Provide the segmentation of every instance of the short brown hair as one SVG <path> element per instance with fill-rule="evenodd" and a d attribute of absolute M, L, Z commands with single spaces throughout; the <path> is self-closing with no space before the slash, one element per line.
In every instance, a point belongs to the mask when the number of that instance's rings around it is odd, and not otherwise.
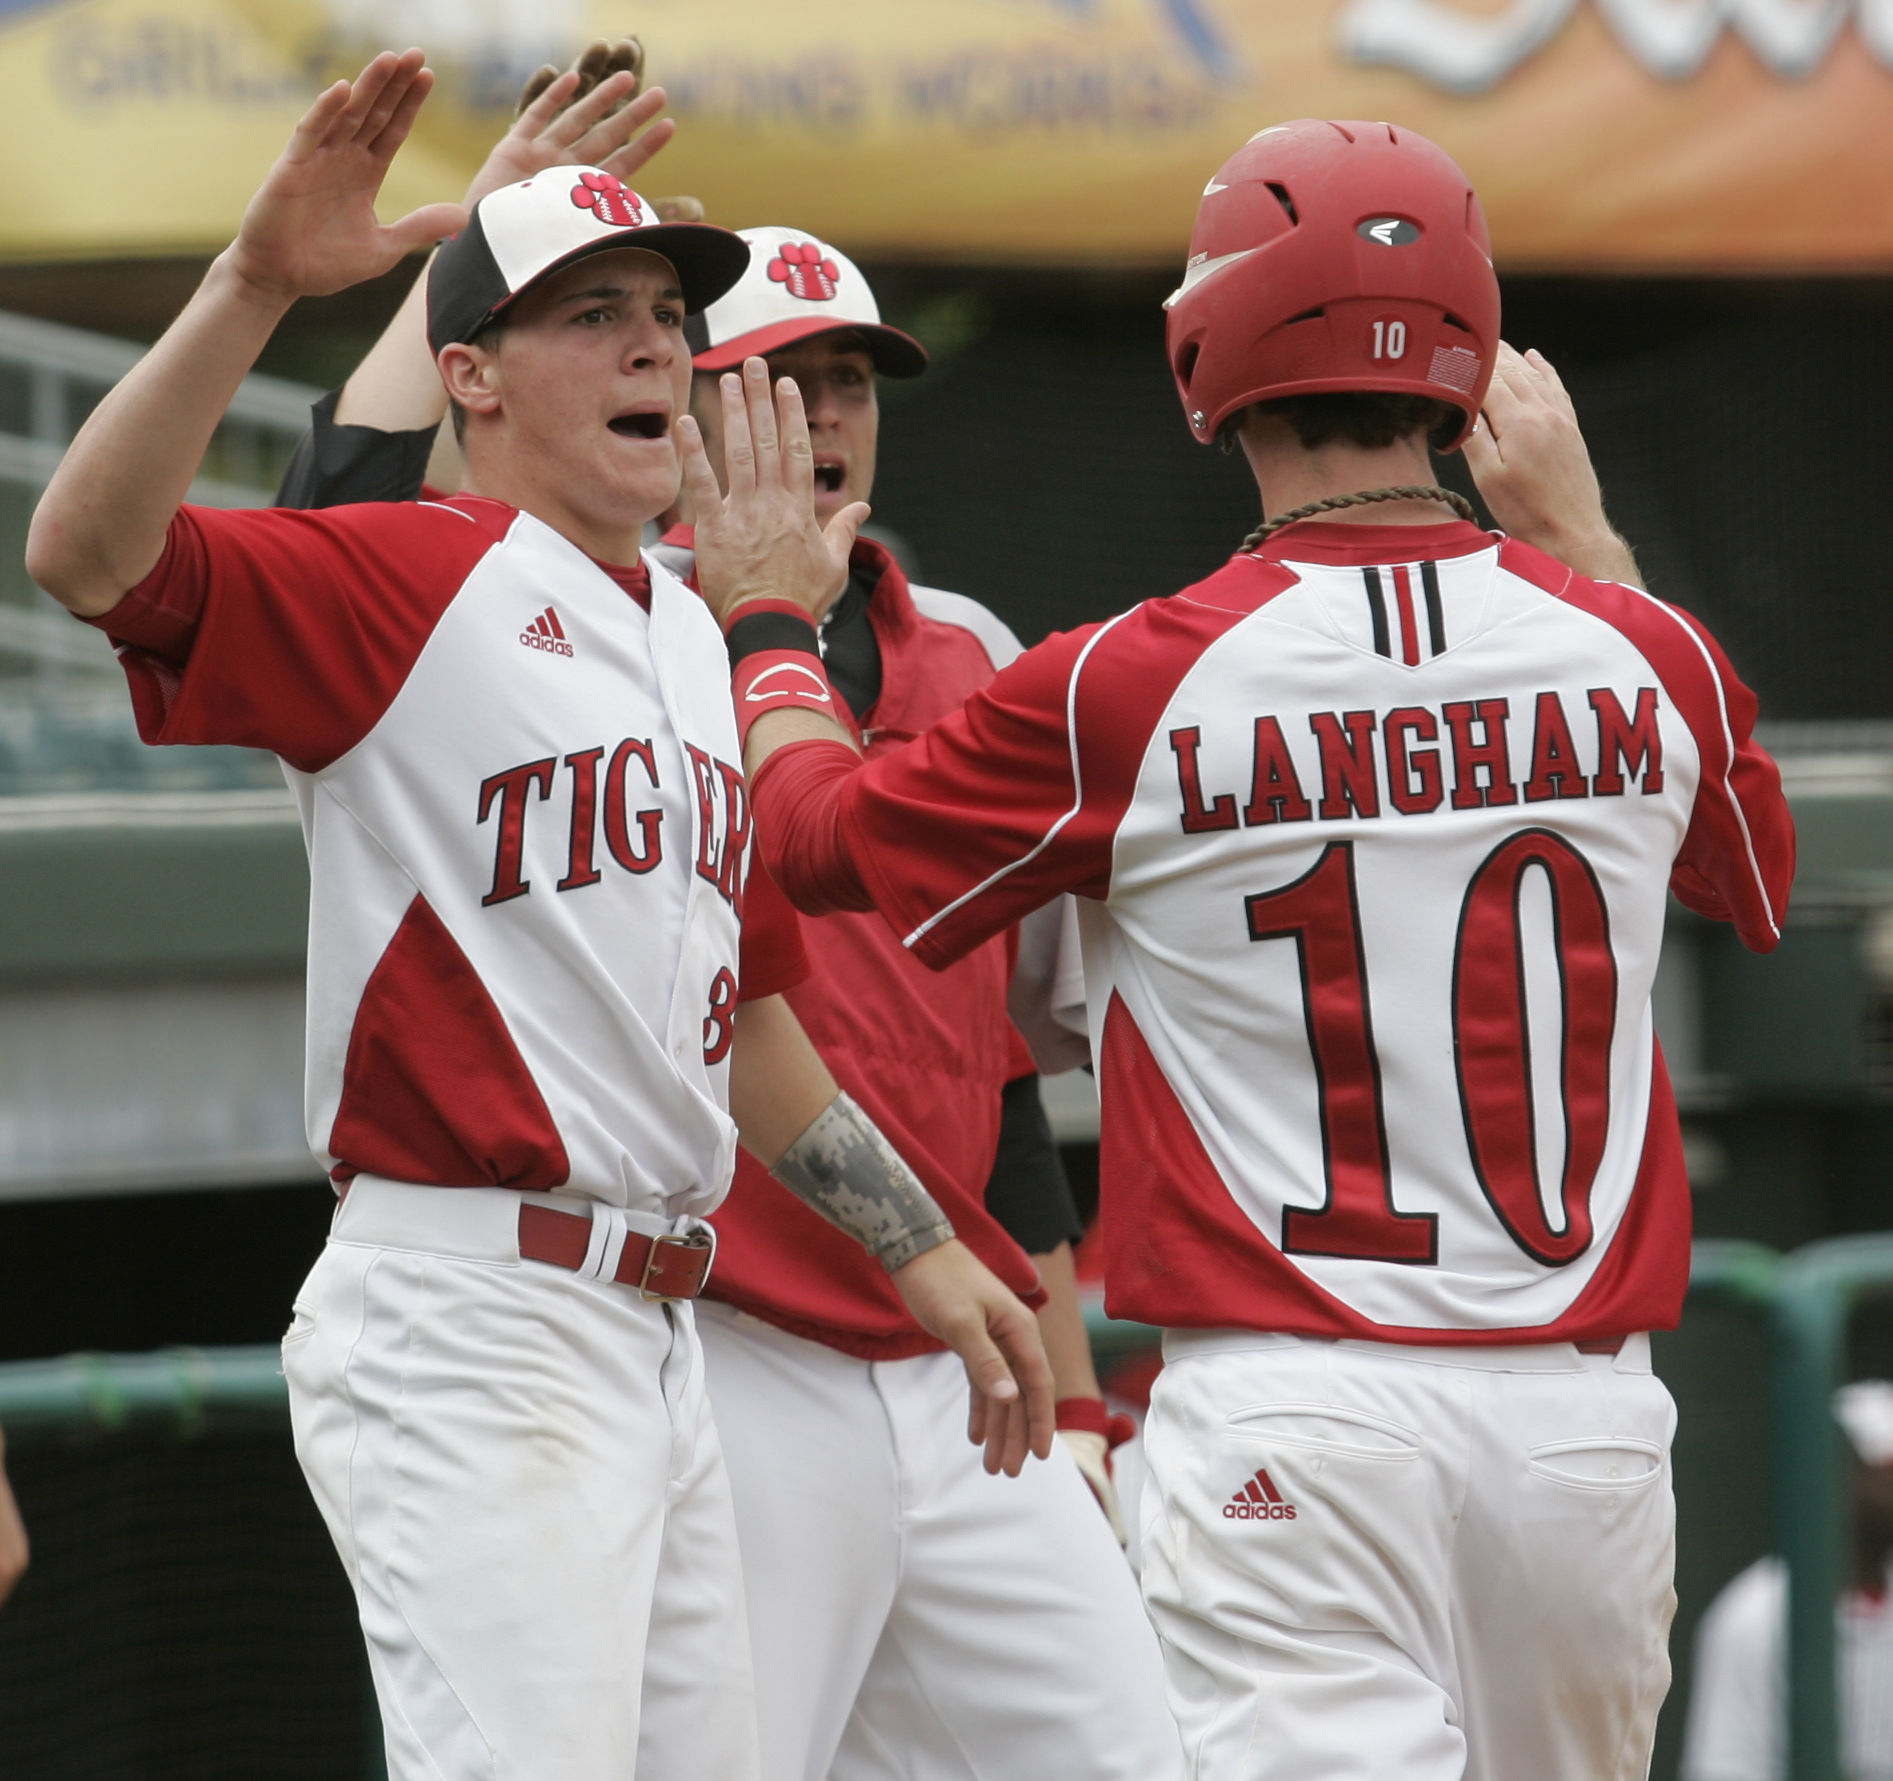
<path fill-rule="evenodd" d="M 1430 445 L 1439 450 L 1459 430 L 1464 416 L 1458 408 L 1436 399 L 1403 392 L 1325 392 L 1280 398 L 1253 405 L 1255 413 L 1278 415 L 1289 421 L 1304 449 L 1312 450 L 1338 440 L 1367 449 L 1380 449 L 1418 433 L 1424 433 Z"/>

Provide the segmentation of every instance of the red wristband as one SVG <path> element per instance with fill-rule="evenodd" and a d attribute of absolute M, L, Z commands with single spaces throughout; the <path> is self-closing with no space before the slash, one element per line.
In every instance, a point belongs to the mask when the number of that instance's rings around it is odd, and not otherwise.
<path fill-rule="evenodd" d="M 755 720 L 770 711 L 788 709 L 808 711 L 836 719 L 836 704 L 820 658 L 800 650 L 773 649 L 744 656 L 733 670 L 732 687 L 740 744 L 744 743 Z"/>

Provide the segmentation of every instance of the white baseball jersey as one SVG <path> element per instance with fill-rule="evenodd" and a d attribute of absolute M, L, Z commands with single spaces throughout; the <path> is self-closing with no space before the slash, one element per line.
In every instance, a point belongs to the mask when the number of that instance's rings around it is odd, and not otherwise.
<path fill-rule="evenodd" d="M 155 572 L 101 623 L 120 643 L 146 741 L 242 744 L 276 751 L 300 805 L 311 864 L 307 1102 L 308 1140 L 342 1182 L 360 1171 L 424 1185 L 566 1189 L 615 1205 L 673 1214 L 708 1211 L 726 1191 L 736 1138 L 725 1108 L 743 870 L 750 827 L 718 630 L 700 601 L 663 569 L 607 571 L 543 523 L 494 501 L 466 499 L 312 512 L 182 510 Z"/>
<path fill-rule="evenodd" d="M 1589 582 L 1535 551 L 1461 524 L 1398 528 L 1323 523 L 1296 527 L 1193 588 L 1037 647 L 914 746 L 862 767 L 833 744 L 803 744 L 772 757 L 755 787 L 771 869 L 804 908 L 876 905 L 928 962 L 947 962 L 1061 889 L 1080 894 L 1093 1051 L 1100 1060 L 1106 1300 L 1113 1314 L 1174 1327 L 1239 1327 L 1424 1342 L 1580 1340 L 1673 1323 L 1686 1284 L 1689 1202 L 1674 1109 L 1648 1005 L 1669 888 L 1764 951 L 1776 944 L 1792 865 L 1792 829 L 1773 766 L 1750 739 L 1755 703 L 1699 625 L 1638 590 Z"/>

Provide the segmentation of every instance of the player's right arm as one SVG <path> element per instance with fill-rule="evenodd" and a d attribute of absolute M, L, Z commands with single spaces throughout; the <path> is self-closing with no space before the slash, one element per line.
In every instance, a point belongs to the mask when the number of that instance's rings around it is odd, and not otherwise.
<path fill-rule="evenodd" d="M 1480 422 L 1461 450 L 1493 517 L 1506 532 L 1543 551 L 1592 580 L 1617 582 L 1641 589 L 1645 585 L 1630 545 L 1611 526 L 1604 508 L 1601 489 L 1569 395 L 1551 364 L 1534 349 L 1522 354 L 1501 341 Z"/>
<path fill-rule="evenodd" d="M 39 584 L 76 614 L 93 618 L 109 612 L 154 569 L 224 409 L 284 313 L 299 296 L 332 292 L 386 272 L 407 253 L 464 225 L 465 213 L 456 205 L 429 205 L 388 226 L 378 222 L 373 205 L 392 157 L 405 139 L 433 79 L 419 50 L 378 55 L 355 81 L 339 81 L 313 103 L 249 207 L 236 240 L 213 264 L 195 295 L 158 343 L 94 410 L 67 452 L 35 511 L 27 545 L 27 570 Z"/>

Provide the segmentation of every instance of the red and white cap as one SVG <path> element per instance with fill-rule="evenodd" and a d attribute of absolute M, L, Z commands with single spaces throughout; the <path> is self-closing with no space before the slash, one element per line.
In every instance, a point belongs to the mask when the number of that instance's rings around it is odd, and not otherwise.
<path fill-rule="evenodd" d="M 929 363 L 924 347 L 909 335 L 882 322 L 872 291 L 857 266 L 838 250 L 806 232 L 782 227 L 760 227 L 738 232 L 751 251 L 747 270 L 728 292 L 686 320 L 685 333 L 697 371 L 718 372 L 739 367 L 746 357 L 764 355 L 812 336 L 850 330 L 862 335 L 877 371 L 892 377 L 917 377 Z"/>
<path fill-rule="evenodd" d="M 663 256 L 677 271 L 687 312 L 702 310 L 737 284 L 750 260 L 750 249 L 735 232 L 704 223 L 662 221 L 653 205 L 611 174 L 590 166 L 559 166 L 490 193 L 476 205 L 469 226 L 442 246 L 429 272 L 428 333 L 432 350 L 470 339 L 525 290 L 552 271 L 590 254 L 633 246 Z"/>

